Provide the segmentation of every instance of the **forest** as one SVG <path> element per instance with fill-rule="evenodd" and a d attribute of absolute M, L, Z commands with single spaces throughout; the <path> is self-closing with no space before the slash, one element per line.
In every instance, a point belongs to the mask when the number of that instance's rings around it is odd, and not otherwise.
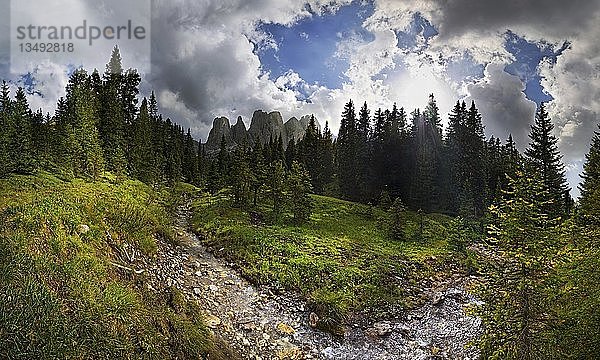
<path fill-rule="evenodd" d="M 155 189 L 170 188 L 181 182 L 191 184 L 207 193 L 227 195 L 237 208 L 255 211 L 272 222 L 293 226 L 311 222 L 317 194 L 380 209 L 391 216 L 385 220 L 391 229 L 401 227 L 409 211 L 419 214 L 443 214 L 453 218 L 450 237 L 467 260 L 468 271 L 478 277 L 471 290 L 480 303 L 471 310 L 483 321 L 483 333 L 475 342 L 483 359 L 538 359 L 553 358 L 594 359 L 600 346 L 600 221 L 600 132 L 595 133 L 587 155 L 578 199 L 572 199 L 551 118 L 542 102 L 531 122 L 530 141 L 523 153 L 519 151 L 511 136 L 502 139 L 484 136 L 485 121 L 474 102 L 457 101 L 448 118 L 446 129 L 433 94 L 424 109 L 409 110 L 392 103 L 391 109 L 370 109 L 366 102 L 359 106 L 350 99 L 343 110 L 339 132 L 335 137 L 327 123 L 321 132 L 313 116 L 302 140 L 283 146 L 280 137 L 250 146 L 229 146 L 223 138 L 219 151 L 210 152 L 175 121 L 161 116 L 155 95 L 139 100 L 140 75 L 133 69 L 124 70 L 116 47 L 104 73 L 74 70 L 54 115 L 30 108 L 23 87 L 11 94 L 5 82 L 0 92 L 0 179 L 46 172 L 66 181 L 82 179 L 89 184 L 108 180 L 117 184 L 133 178 Z M 388 241 L 408 241 L 401 231 Z M 261 204 L 269 204 L 267 214 Z M 6 228 L 0 236 L 5 241 Z M 289 225 L 285 213 L 291 214 Z"/>

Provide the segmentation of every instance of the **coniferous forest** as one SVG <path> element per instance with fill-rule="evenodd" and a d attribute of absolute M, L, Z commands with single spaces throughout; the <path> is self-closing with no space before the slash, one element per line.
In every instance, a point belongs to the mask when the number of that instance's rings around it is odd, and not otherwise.
<path fill-rule="evenodd" d="M 538 107 L 524 152 L 520 151 L 510 135 L 507 139 L 484 135 L 485 121 L 474 102 L 457 101 L 449 115 L 440 113 L 433 93 L 424 109 L 407 109 L 392 103 L 389 109 L 374 108 L 349 100 L 343 111 L 337 137 L 326 123 L 322 131 L 313 115 L 301 141 L 291 141 L 284 147 L 281 137 L 249 146 L 228 144 L 224 137 L 218 151 L 209 151 L 174 119 L 162 118 L 154 92 L 149 98 L 139 98 L 140 77 L 135 69 L 123 69 L 117 47 L 103 73 L 74 70 L 54 115 L 30 108 L 23 88 L 11 93 L 5 82 L 0 93 L 0 178 L 48 173 L 66 182 L 73 181 L 122 183 L 133 179 L 159 191 L 187 182 L 209 197 L 227 197 L 234 208 L 248 210 L 256 223 L 267 222 L 286 227 L 309 226 L 324 196 L 364 205 L 366 212 L 381 214 L 381 227 L 390 229 L 389 242 L 406 242 L 418 247 L 424 232 L 424 214 L 441 214 L 449 220 L 445 235 L 473 281 L 469 290 L 479 302 L 469 310 L 482 321 L 481 335 L 473 341 L 482 359 L 594 359 L 600 350 L 600 254 L 600 132 L 596 132 L 585 160 L 580 199 L 572 199 L 551 119 L 543 103 Z M 409 213 L 421 218 L 417 237 L 407 238 L 404 226 Z M 0 207 L 5 221 L 19 212 L 18 208 Z M 9 344 L 1 343 L 0 354 L 11 354 Z M 0 323 L 0 338 L 6 329 Z M 7 227 L 0 236 L 9 236 Z"/>

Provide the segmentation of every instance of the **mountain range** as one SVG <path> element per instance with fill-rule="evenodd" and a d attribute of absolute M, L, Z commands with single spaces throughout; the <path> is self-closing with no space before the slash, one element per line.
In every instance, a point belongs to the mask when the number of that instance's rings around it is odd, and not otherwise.
<path fill-rule="evenodd" d="M 312 115 L 304 115 L 299 119 L 292 117 L 284 123 L 281 113 L 277 111 L 268 113 L 261 110 L 256 110 L 253 114 L 248 130 L 241 116 L 237 118 L 237 122 L 232 126 L 228 118 L 224 117 L 215 118 L 206 143 L 204 148 L 208 151 L 214 151 L 220 148 L 221 139 L 224 138 L 228 147 L 233 147 L 244 144 L 252 146 L 258 141 L 264 144 L 269 142 L 271 138 L 274 140 L 281 136 L 285 148 L 292 139 L 296 142 L 302 139 L 309 124 Z M 315 119 L 316 125 L 320 131 L 319 122 Z"/>

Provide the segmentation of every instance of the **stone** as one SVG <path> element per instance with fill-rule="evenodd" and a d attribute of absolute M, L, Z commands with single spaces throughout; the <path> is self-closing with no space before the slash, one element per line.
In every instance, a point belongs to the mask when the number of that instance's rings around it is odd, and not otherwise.
<path fill-rule="evenodd" d="M 208 327 L 215 329 L 217 326 L 221 324 L 221 320 L 217 317 L 209 314 L 205 316 L 205 321 Z"/>
<path fill-rule="evenodd" d="M 213 292 L 217 292 L 219 290 L 217 286 L 213 284 L 209 285 L 209 290 Z"/>
<path fill-rule="evenodd" d="M 290 335 L 295 333 L 295 330 L 290 326 L 282 322 L 277 325 L 277 329 L 281 332 L 285 334 Z"/>
<path fill-rule="evenodd" d="M 316 313 L 312 312 L 309 315 L 309 326 L 313 327 L 314 328 L 317 326 L 319 321 L 319 317 Z"/>
<path fill-rule="evenodd" d="M 385 321 L 374 323 L 372 328 L 371 328 L 366 331 L 367 335 L 371 336 L 372 337 L 383 337 L 389 335 L 392 331 L 392 327 L 390 323 Z"/>
<path fill-rule="evenodd" d="M 88 225 L 84 224 L 80 224 L 77 228 L 77 233 L 81 235 L 81 234 L 85 234 L 90 231 L 90 227 Z"/>
<path fill-rule="evenodd" d="M 440 293 L 435 293 L 432 299 L 432 304 L 435 306 L 441 305 L 441 304 L 444 300 L 444 294 Z"/>
<path fill-rule="evenodd" d="M 196 288 L 193 289 L 194 294 L 199 296 L 199 294 L 200 296 L 202 292 L 201 289 L 196 287 Z"/>

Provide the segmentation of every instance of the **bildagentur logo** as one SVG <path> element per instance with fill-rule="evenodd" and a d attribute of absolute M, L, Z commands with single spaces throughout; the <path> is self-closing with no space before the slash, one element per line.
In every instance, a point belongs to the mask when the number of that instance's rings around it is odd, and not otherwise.
<path fill-rule="evenodd" d="M 51 1 L 37 0 L 11 0 L 10 10 L 11 44 L 11 72 L 20 74 L 35 71 L 55 71 L 56 65 L 77 67 L 82 66 L 88 69 L 101 68 L 101 61 L 105 61 L 114 46 L 118 45 L 123 53 L 131 59 L 135 59 L 135 67 L 142 72 L 148 72 L 150 68 L 150 60 L 151 0 L 55 0 Z"/>

